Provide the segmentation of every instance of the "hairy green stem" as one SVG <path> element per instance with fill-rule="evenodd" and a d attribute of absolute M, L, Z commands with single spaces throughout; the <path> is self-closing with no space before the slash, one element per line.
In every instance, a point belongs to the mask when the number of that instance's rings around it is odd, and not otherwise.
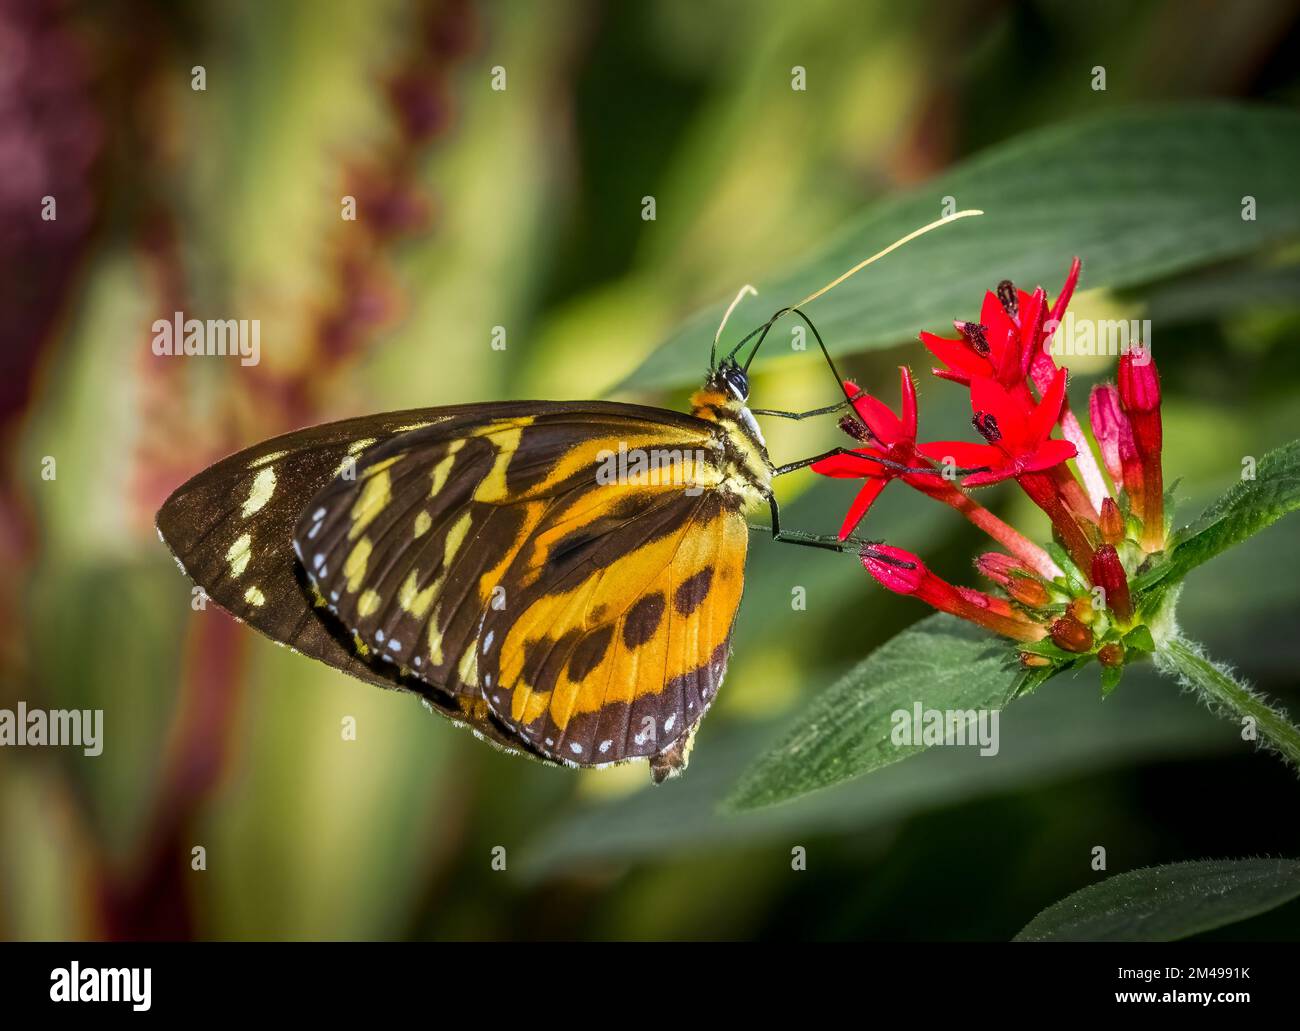
<path fill-rule="evenodd" d="M 1240 718 L 1249 717 L 1254 720 L 1261 743 L 1280 752 L 1291 765 L 1300 770 L 1300 728 L 1291 723 L 1282 711 L 1271 706 L 1257 693 L 1206 657 L 1200 646 L 1181 637 L 1175 636 L 1162 643 L 1155 656 L 1157 664 L 1163 671 L 1176 676 L 1186 685 L 1196 689 L 1216 712 Z"/>

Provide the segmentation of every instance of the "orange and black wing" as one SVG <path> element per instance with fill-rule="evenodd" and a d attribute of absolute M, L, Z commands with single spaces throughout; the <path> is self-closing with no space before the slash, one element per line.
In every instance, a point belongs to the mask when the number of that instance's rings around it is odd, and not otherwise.
<path fill-rule="evenodd" d="M 708 490 L 693 497 L 680 491 L 654 502 L 637 496 L 639 511 L 630 518 L 631 496 L 598 505 L 595 511 L 579 502 L 559 509 L 539 527 L 529 553 L 518 558 L 508 571 L 504 608 L 486 610 L 471 664 L 484 696 L 497 718 L 549 759 L 575 765 L 597 765 L 639 757 L 652 758 L 657 779 L 684 766 L 692 733 L 717 693 L 726 668 L 730 637 L 742 590 L 748 531 L 744 518 L 719 492 Z"/>
<path fill-rule="evenodd" d="M 607 404 L 545 407 L 531 414 L 442 421 L 367 451 L 353 478 L 339 476 L 303 509 L 293 538 L 301 566 L 330 613 L 378 661 L 402 670 L 474 707 L 521 747 L 549 761 L 597 766 L 635 757 L 659 757 L 655 775 L 683 766 L 689 737 L 720 684 L 742 584 L 748 530 L 739 509 L 716 489 L 722 475 L 720 448 L 709 423 L 656 409 Z M 622 453 L 664 455 L 652 475 L 610 475 L 612 457 Z"/>
<path fill-rule="evenodd" d="M 322 598 L 314 593 L 293 552 L 293 531 L 306 505 L 338 476 L 351 474 L 367 454 L 404 435 L 434 426 L 454 426 L 451 435 L 498 415 L 505 417 L 557 406 L 527 402 L 407 410 L 349 419 L 288 433 L 236 453 L 202 471 L 173 492 L 156 515 L 158 532 L 181 568 L 217 604 L 273 640 L 376 686 L 417 691 L 450 717 L 469 724 L 500 746 L 516 750 L 510 739 L 487 716 L 485 704 L 475 708 L 404 674 L 400 666 L 380 661 L 329 612 Z"/>

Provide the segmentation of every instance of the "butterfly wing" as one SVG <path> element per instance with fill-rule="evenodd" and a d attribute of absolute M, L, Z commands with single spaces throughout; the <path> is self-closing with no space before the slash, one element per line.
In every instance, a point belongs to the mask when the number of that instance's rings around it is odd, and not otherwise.
<path fill-rule="evenodd" d="M 230 456 L 193 477 L 170 495 L 157 514 L 157 531 L 183 571 L 201 587 L 208 598 L 270 638 L 369 683 L 383 687 L 417 690 L 445 714 L 470 724 L 496 744 L 515 750 L 510 738 L 487 718 L 486 705 L 468 706 L 405 676 L 397 665 L 375 661 L 329 613 L 319 596 L 314 596 L 292 549 L 293 531 L 304 506 L 347 466 L 359 462 L 366 452 L 404 434 L 432 425 L 482 419 L 485 408 L 505 414 L 535 410 L 535 405 L 522 404 L 472 405 L 402 411 L 339 421 L 282 435 Z"/>
<path fill-rule="evenodd" d="M 376 656 L 454 695 L 484 704 L 499 727 L 540 757 L 584 766 L 663 754 L 666 770 L 684 765 L 686 741 L 720 684 L 730 631 L 739 601 L 747 536 L 744 517 L 716 488 L 724 474 L 715 428 L 691 417 L 636 406 L 583 404 L 479 421 L 451 419 L 368 451 L 353 479 L 337 478 L 304 509 L 294 536 L 303 568 L 331 612 Z M 665 456 L 654 475 L 609 475 L 613 456 L 641 453 Z"/>
<path fill-rule="evenodd" d="M 503 609 L 486 611 L 474 663 L 483 694 L 496 717 L 549 758 L 574 765 L 598 765 L 637 757 L 650 758 L 656 781 L 684 767 L 690 739 L 721 684 L 742 589 L 748 530 L 743 515 L 714 489 L 692 496 L 679 491 L 656 503 L 644 498 L 645 510 L 628 519 L 618 501 L 604 511 L 573 505 L 577 512 L 559 509 L 538 528 L 534 554 L 516 559 L 505 580 L 515 586 Z"/>

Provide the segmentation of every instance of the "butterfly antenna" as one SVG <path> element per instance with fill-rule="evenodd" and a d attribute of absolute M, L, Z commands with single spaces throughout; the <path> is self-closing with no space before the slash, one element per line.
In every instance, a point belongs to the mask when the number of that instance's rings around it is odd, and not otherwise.
<path fill-rule="evenodd" d="M 753 359 L 771 327 L 779 318 L 791 312 L 797 312 L 808 322 L 807 318 L 799 309 L 827 293 L 870 265 L 910 242 L 946 224 L 965 218 L 985 214 L 981 209 L 966 209 L 936 220 L 907 234 L 875 254 L 865 259 L 795 304 L 782 309 L 772 316 L 764 326 L 747 336 L 729 353 L 728 358 L 733 357 L 742 346 L 757 333 L 762 334 L 745 364 L 746 370 Z M 823 344 L 822 349 L 829 363 L 829 356 Z"/>
<path fill-rule="evenodd" d="M 734 310 L 743 298 L 747 295 L 757 296 L 758 292 L 751 284 L 744 284 L 726 310 L 715 334 L 711 348 L 709 368 L 711 373 L 715 370 L 717 345 L 728 321 Z"/>
<path fill-rule="evenodd" d="M 825 360 L 836 380 L 838 390 L 842 392 L 846 398 L 851 401 L 855 395 L 850 393 L 819 332 L 812 320 L 798 306 L 780 310 L 764 328 L 763 333 L 764 337 L 776 319 L 786 314 L 795 314 L 806 324 L 811 331 Z M 763 341 L 761 336 L 742 367 L 748 372 L 749 367 Z"/>
<path fill-rule="evenodd" d="M 827 293 L 863 269 L 912 241 L 942 226 L 963 218 L 982 215 L 984 211 L 977 209 L 967 209 L 941 218 L 911 232 L 875 254 L 865 259 L 822 287 L 795 304 L 793 309 L 806 305 Z"/>

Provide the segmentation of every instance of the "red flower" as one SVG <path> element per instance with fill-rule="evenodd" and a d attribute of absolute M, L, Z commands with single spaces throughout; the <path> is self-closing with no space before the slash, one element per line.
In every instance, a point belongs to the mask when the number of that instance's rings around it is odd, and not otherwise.
<path fill-rule="evenodd" d="M 1019 391 L 1009 390 L 992 379 L 978 378 L 971 381 L 971 401 L 974 414 L 973 423 L 989 443 L 982 445 L 958 441 L 940 442 L 923 445 L 918 449 L 923 455 L 940 462 L 954 462 L 961 467 L 987 467 L 987 471 L 970 474 L 963 481 L 963 486 L 974 487 L 1052 468 L 1076 456 L 1076 448 L 1071 442 L 1051 438 L 1050 434 L 1057 424 L 1065 398 L 1066 370 L 1058 369 L 1042 399 L 1036 404 Z"/>
<path fill-rule="evenodd" d="M 1048 347 L 1077 283 L 1080 267 L 1077 258 L 1051 310 L 1041 289 L 1026 294 L 1005 280 L 985 296 L 979 323 L 954 323 L 962 337 L 953 341 L 922 333 L 922 341 L 947 366 L 935 374 L 968 386 L 975 425 L 985 443 L 946 441 L 918 445 L 915 390 L 908 371 L 902 370 L 903 416 L 865 395 L 852 397 L 859 420 L 846 420 L 841 427 L 867 447 L 813 464 L 817 473 L 866 479 L 846 520 L 842 537 L 857 523 L 889 480 L 898 479 L 953 507 L 1003 545 L 1010 554 L 986 553 L 975 563 L 1005 597 L 953 585 L 930 572 L 915 554 L 886 545 L 866 546 L 859 553 L 865 568 L 888 590 L 917 597 L 933 607 L 1021 641 L 1037 641 L 1049 634 L 1058 647 L 1084 657 L 1095 651 L 1103 664 L 1122 665 L 1128 660 L 1124 648 L 1107 637 L 1139 618 L 1128 577 L 1138 563 L 1126 543 L 1126 518 L 1112 493 L 1127 492 L 1130 514 L 1142 518 L 1141 546 L 1148 552 L 1164 547 L 1159 377 L 1145 350 L 1123 356 L 1117 385 L 1094 389 L 1090 406 L 1094 434 L 1116 490 L 1112 492 L 1066 396 L 1068 369 L 1058 368 Z M 965 489 L 1012 478 L 1051 520 L 1054 535 L 1073 565 L 1067 577 L 1048 554 L 977 503 Z M 1027 668 L 1059 665 L 1053 657 L 1024 653 L 1021 660 Z M 1104 588 L 1106 614 L 1092 610 L 1092 588 Z M 960 488 L 951 481 L 954 467 L 967 472 Z M 1083 484 L 1067 462 L 1074 458 Z M 1056 602 L 1069 598 L 1063 614 Z M 1064 439 L 1052 437 L 1058 426 Z"/>
<path fill-rule="evenodd" d="M 919 339 L 946 367 L 932 370 L 936 376 L 967 385 L 977 378 L 991 378 L 1009 388 L 1023 384 L 1030 373 L 1041 390 L 1045 388 L 1056 366 L 1043 346 L 1055 331 L 1072 296 L 1080 272 L 1080 262 L 1076 257 L 1054 305 L 1047 309 L 1045 292 L 1040 287 L 1031 294 L 1015 288 L 1009 280 L 1000 283 L 996 292 L 985 292 L 979 323 L 954 321 L 959 338 L 954 340 L 923 332 Z"/>
<path fill-rule="evenodd" d="M 857 439 L 863 439 L 863 423 L 870 436 L 879 446 L 856 448 L 852 454 L 833 455 L 812 464 L 813 471 L 833 478 L 861 478 L 865 480 L 844 518 L 839 533 L 840 540 L 848 538 L 890 480 L 901 478 L 904 482 L 938 501 L 948 504 L 1020 558 L 1025 565 L 1048 579 L 1061 573 L 1048 554 L 971 498 L 942 474 L 942 469 L 920 472 L 931 464 L 916 444 L 917 412 L 915 386 L 906 366 L 900 367 L 901 418 L 884 404 L 847 381 L 843 386 L 854 395 L 853 406 L 862 423 L 846 420 L 840 425 Z"/>
<path fill-rule="evenodd" d="M 880 463 L 882 459 L 896 466 L 913 467 L 926 465 L 925 460 L 916 450 L 917 412 L 915 388 L 907 366 L 900 366 L 901 417 L 897 416 L 884 403 L 864 392 L 854 384 L 845 382 L 845 389 L 854 393 L 853 408 L 880 447 L 869 446 L 855 449 L 853 454 L 842 454 L 822 459 L 812 465 L 813 472 L 836 478 L 866 478 L 864 483 L 847 512 L 839 533 L 841 539 L 847 538 L 888 483 L 902 474 L 896 468 Z M 842 424 L 851 433 L 854 426 Z"/>

